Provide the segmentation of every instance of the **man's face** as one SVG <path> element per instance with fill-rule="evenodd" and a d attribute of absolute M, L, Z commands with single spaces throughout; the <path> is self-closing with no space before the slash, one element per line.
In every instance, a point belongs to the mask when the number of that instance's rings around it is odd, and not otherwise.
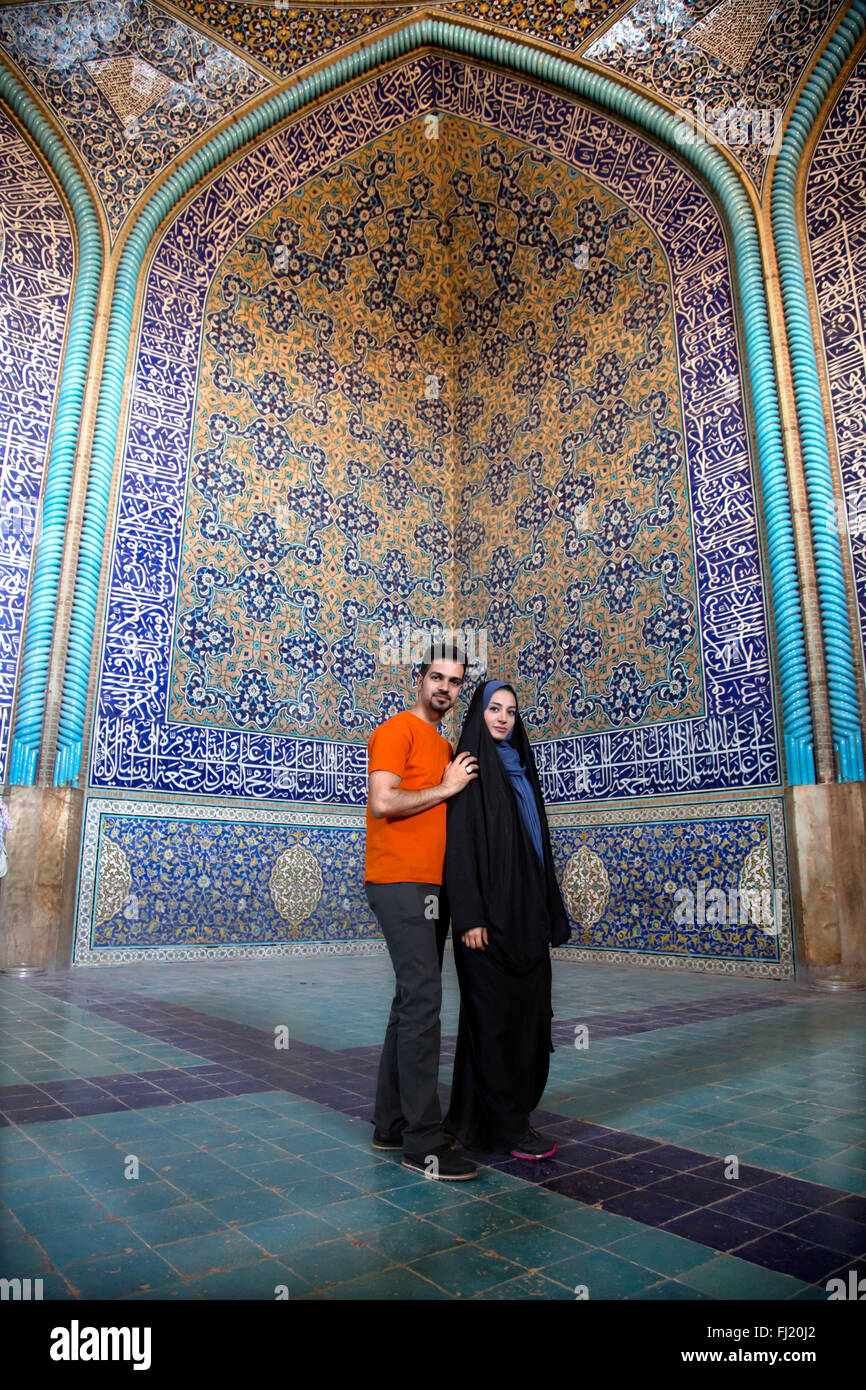
<path fill-rule="evenodd" d="M 431 664 L 427 672 L 419 681 L 419 701 L 439 719 L 455 704 L 462 687 L 464 676 L 464 666 L 458 662 L 442 660 Z"/>

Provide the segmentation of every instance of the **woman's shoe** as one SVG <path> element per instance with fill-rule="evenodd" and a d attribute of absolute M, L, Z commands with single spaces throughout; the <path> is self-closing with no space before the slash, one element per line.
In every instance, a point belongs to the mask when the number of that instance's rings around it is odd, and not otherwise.
<path fill-rule="evenodd" d="M 530 1127 L 519 1141 L 509 1151 L 512 1157 L 533 1160 L 540 1160 L 552 1156 L 557 1150 L 558 1146 L 555 1141 L 540 1134 Z"/>

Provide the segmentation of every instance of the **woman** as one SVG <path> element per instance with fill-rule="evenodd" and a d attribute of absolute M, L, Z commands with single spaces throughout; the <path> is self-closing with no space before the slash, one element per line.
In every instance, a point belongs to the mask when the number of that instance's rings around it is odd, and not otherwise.
<path fill-rule="evenodd" d="M 473 692 L 457 752 L 471 751 L 477 756 L 479 776 L 448 803 L 445 869 L 445 884 L 451 912 L 461 1004 L 450 1108 L 445 1124 L 468 1149 L 511 1152 L 515 1157 L 541 1159 L 555 1152 L 557 1145 L 532 1129 L 528 1118 L 540 1101 L 548 1077 L 552 1019 L 550 945 L 562 945 L 571 933 L 554 870 L 548 830 L 536 768 L 512 687 L 502 681 L 488 681 Z"/>

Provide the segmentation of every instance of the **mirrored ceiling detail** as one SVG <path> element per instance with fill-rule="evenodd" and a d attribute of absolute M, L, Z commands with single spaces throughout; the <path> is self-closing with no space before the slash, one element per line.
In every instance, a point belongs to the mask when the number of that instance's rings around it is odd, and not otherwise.
<path fill-rule="evenodd" d="M 835 0 L 787 0 L 775 6 L 763 0 L 641 0 L 587 48 L 584 55 L 664 97 L 683 110 L 721 142 L 759 188 L 792 91 L 830 23 L 843 7 Z"/>
<path fill-rule="evenodd" d="M 742 72 L 751 58 L 777 6 L 776 0 L 759 0 L 752 4 L 745 4 L 740 0 L 723 0 L 714 10 L 690 30 L 690 40 L 708 56 L 717 58 L 721 63 L 736 73 Z"/>
<path fill-rule="evenodd" d="M 130 208 L 151 181 L 199 135 L 271 84 L 244 60 L 146 0 L 127 0 L 120 4 L 89 0 L 85 3 L 43 4 L 0 8 L 0 47 L 15 61 L 61 122 L 95 181 L 112 232 L 116 232 Z"/>

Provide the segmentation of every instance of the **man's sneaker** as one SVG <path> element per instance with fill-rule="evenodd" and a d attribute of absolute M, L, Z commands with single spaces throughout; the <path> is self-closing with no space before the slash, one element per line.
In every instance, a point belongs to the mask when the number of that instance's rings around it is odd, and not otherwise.
<path fill-rule="evenodd" d="M 511 1156 L 522 1159 L 539 1160 L 552 1156 L 557 1150 L 558 1146 L 556 1142 L 540 1134 L 530 1127 L 519 1141 L 510 1150 Z"/>
<path fill-rule="evenodd" d="M 402 1138 L 392 1139 L 382 1134 L 375 1128 L 372 1140 L 372 1146 L 374 1150 L 397 1151 L 402 1149 Z"/>
<path fill-rule="evenodd" d="M 402 1166 L 433 1180 L 458 1181 L 474 1179 L 478 1174 L 477 1166 L 471 1161 L 455 1153 L 448 1147 L 443 1145 L 426 1154 L 414 1154 L 404 1153 Z"/>

